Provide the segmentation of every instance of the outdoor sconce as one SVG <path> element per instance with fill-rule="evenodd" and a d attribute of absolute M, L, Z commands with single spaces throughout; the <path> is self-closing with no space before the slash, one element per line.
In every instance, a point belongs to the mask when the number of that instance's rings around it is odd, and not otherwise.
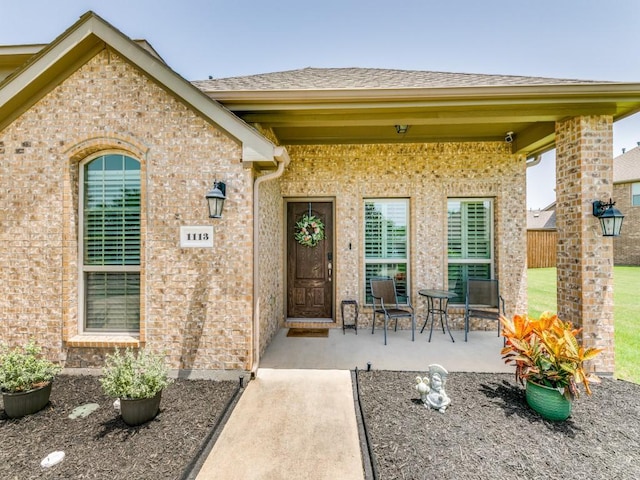
<path fill-rule="evenodd" d="M 395 125 L 395 127 L 397 134 L 403 134 L 407 133 L 409 127 L 407 126 L 409 125 Z"/>
<path fill-rule="evenodd" d="M 615 203 L 610 199 L 608 203 L 597 201 L 592 201 L 593 209 L 593 215 L 599 218 L 602 230 L 603 236 L 619 236 L 620 234 L 622 224 L 624 217 L 618 209 L 614 208 Z"/>
<path fill-rule="evenodd" d="M 209 218 L 221 218 L 223 208 L 226 197 L 225 195 L 226 187 L 225 183 L 217 181 L 214 181 L 212 189 L 206 194 L 206 198 L 208 202 L 209 212 Z"/>

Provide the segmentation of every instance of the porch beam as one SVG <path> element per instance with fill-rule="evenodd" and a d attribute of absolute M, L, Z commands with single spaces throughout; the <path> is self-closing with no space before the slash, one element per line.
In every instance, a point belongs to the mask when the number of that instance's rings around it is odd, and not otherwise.
<path fill-rule="evenodd" d="M 553 122 L 571 116 L 591 114 L 610 115 L 615 114 L 616 108 L 614 104 L 607 104 L 596 107 L 581 105 L 561 105 L 527 108 L 523 106 L 504 108 L 463 108 L 444 110 L 438 108 L 406 109 L 400 107 L 383 110 L 379 109 L 364 111 L 326 110 L 313 111 L 303 110 L 299 111 L 263 112 L 244 114 L 238 112 L 246 122 L 267 125 L 274 127 L 285 127 L 366 126 L 404 124 L 414 125 L 472 124 L 543 122 Z"/>

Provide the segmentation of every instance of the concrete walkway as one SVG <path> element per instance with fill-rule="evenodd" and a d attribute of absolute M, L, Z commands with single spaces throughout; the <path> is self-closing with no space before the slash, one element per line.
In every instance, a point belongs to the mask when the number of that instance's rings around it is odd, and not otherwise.
<path fill-rule="evenodd" d="M 364 478 L 353 396 L 351 376 L 349 370 L 330 370 L 268 369 L 260 368 L 256 377 L 247 387 L 197 476 L 198 480 L 304 479 L 313 480 L 359 480 Z"/>

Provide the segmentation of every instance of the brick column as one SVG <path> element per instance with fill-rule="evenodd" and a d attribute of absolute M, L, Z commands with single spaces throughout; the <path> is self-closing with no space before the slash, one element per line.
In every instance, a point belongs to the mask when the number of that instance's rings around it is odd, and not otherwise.
<path fill-rule="evenodd" d="M 556 124 L 556 184 L 558 244 L 557 249 L 557 292 L 558 314 L 561 319 L 583 328 L 583 341 L 585 345 L 604 349 L 589 368 L 602 373 L 614 373 L 613 276 L 613 246 L 611 237 L 603 237 L 598 219 L 592 215 L 592 200 L 609 200 L 613 189 L 612 140 L 612 118 L 608 116 L 587 116 L 567 119 Z"/>

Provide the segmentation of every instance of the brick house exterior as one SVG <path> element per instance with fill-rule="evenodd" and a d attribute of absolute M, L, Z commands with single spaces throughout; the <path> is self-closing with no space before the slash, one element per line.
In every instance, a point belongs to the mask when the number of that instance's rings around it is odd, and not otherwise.
<path fill-rule="evenodd" d="M 17 345 L 32 337 L 45 346 L 48 355 L 70 367 L 100 367 L 105 353 L 117 346 L 147 347 L 165 352 L 172 368 L 187 371 L 215 371 L 222 375 L 253 370 L 276 331 L 284 325 L 337 325 L 340 300 L 355 299 L 366 309 L 366 280 L 371 264 L 366 248 L 367 204 L 402 205 L 405 239 L 403 265 L 392 264 L 422 316 L 424 305 L 416 299 L 418 288 L 447 288 L 453 270 L 447 245 L 453 204 L 485 202 L 491 209 L 489 218 L 491 276 L 499 279 L 509 315 L 526 311 L 526 159 L 556 146 L 558 168 L 558 310 L 563 317 L 585 327 L 585 342 L 606 348 L 595 370 L 613 372 L 612 242 L 597 233 L 597 220 L 591 216 L 591 200 L 612 196 L 612 120 L 640 108 L 640 86 L 536 78 L 344 69 L 311 69 L 260 76 L 189 83 L 168 68 L 149 46 L 136 44 L 90 11 L 55 41 L 36 52 L 18 49 L 28 60 L 0 83 L 0 342 Z M 140 261 L 133 271 L 139 276 L 139 328 L 129 332 L 91 331 L 82 316 L 88 290 L 82 257 L 81 170 L 92 160 L 112 153 L 140 163 Z M 296 261 L 289 250 L 324 265 L 318 276 L 328 283 L 328 311 L 322 318 L 290 316 L 295 292 L 287 269 Z M 291 250 L 289 206 L 328 204 L 332 234 L 327 257 L 314 260 L 317 250 Z M 222 218 L 209 219 L 204 197 L 214 179 L 225 180 L 227 197 Z M 180 241 L 181 226 L 213 226 L 213 246 L 187 249 Z M 18 58 L 15 48 L 6 55 L 9 60 Z M 639 100 L 628 104 L 630 90 Z M 313 301 L 317 288 L 308 288 Z M 495 328 L 476 323 L 473 328 Z"/>
<path fill-rule="evenodd" d="M 640 266 L 640 145 L 614 158 L 614 177 L 613 198 L 616 202 L 616 206 L 624 215 L 622 235 L 614 239 L 614 264 L 621 265 Z"/>

